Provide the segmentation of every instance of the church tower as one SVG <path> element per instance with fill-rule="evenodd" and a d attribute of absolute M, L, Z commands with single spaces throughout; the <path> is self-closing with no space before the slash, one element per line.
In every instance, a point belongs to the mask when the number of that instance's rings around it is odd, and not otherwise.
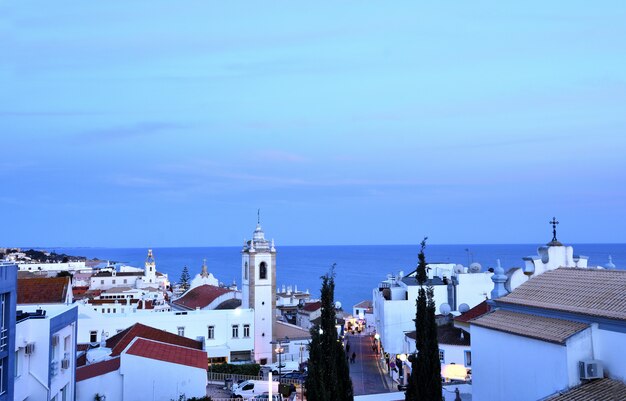
<path fill-rule="evenodd" d="M 272 363 L 272 347 L 270 343 L 273 338 L 276 302 L 276 252 L 273 241 L 266 240 L 259 219 L 252 239 L 244 242 L 242 253 L 242 308 L 254 308 L 254 360 L 261 364 Z"/>
<path fill-rule="evenodd" d="M 148 284 L 152 284 L 156 283 L 156 272 L 155 261 L 153 256 L 152 249 L 149 249 L 147 257 L 145 262 L 144 277 L 143 279 L 144 285 Z"/>

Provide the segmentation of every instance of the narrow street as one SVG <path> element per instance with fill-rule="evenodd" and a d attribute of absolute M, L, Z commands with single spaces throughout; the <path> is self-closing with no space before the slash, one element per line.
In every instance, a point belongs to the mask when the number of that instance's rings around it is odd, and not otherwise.
<path fill-rule="evenodd" d="M 346 338 L 350 345 L 349 356 L 354 352 L 356 356 L 354 363 L 349 363 L 350 371 L 350 375 L 353 383 L 354 395 L 360 395 L 381 393 L 397 391 L 393 384 L 391 379 L 382 371 L 375 353 L 372 349 L 372 338 L 368 335 L 348 335 Z"/>

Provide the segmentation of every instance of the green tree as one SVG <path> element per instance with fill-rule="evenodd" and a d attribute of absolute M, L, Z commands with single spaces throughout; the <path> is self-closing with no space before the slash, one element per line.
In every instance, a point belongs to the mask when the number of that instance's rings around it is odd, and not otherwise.
<path fill-rule="evenodd" d="M 179 287 L 185 291 L 189 290 L 190 284 L 190 277 L 187 266 L 184 266 L 181 275 L 179 282 Z"/>
<path fill-rule="evenodd" d="M 312 337 L 309 347 L 308 375 L 306 381 L 307 401 L 352 401 L 354 398 L 352 382 L 350 377 L 348 364 L 343 346 L 337 335 L 334 296 L 334 263 L 330 272 L 322 277 L 321 300 L 321 315 L 320 324 L 315 326 L 311 330 Z"/>
<path fill-rule="evenodd" d="M 434 300 L 434 290 L 432 285 L 427 285 L 427 265 L 424 253 L 427 237 L 423 239 L 418 257 L 418 265 L 416 273 L 416 278 L 420 286 L 416 303 L 416 315 L 415 322 L 417 355 L 410 358 L 412 371 L 405 397 L 405 401 L 442 401 L 441 371 L 437 333 L 437 326 L 435 318 L 436 307 Z"/>

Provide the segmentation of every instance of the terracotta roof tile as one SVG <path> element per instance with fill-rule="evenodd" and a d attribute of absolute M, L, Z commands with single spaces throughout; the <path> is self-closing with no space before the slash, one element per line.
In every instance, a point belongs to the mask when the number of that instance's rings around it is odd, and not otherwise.
<path fill-rule="evenodd" d="M 620 381 L 605 378 L 586 383 L 576 387 L 562 394 L 546 399 L 546 401 L 607 401 L 626 400 L 626 384 Z"/>
<path fill-rule="evenodd" d="M 575 268 L 559 268 L 544 273 L 525 282 L 508 295 L 498 299 L 496 303 L 514 304 L 575 313 L 621 320 L 626 320 L 626 271 L 620 270 L 587 269 Z"/>
<path fill-rule="evenodd" d="M 589 327 L 589 325 L 583 323 L 560 319 L 544 317 L 530 314 L 514 312 L 500 309 L 470 321 L 472 325 L 483 327 L 517 335 L 528 337 L 544 341 L 560 344 L 564 344 L 567 339 L 573 335 Z"/>
<path fill-rule="evenodd" d="M 368 300 L 364 300 L 355 305 L 354 304 L 354 308 L 363 308 L 370 309 L 373 307 L 372 302 L 373 301 Z"/>
<path fill-rule="evenodd" d="M 189 309 L 203 308 L 207 306 L 217 298 L 222 295 L 233 291 L 227 288 L 205 284 L 194 288 L 190 290 L 182 297 L 172 302 L 175 304 L 183 307 Z"/>
<path fill-rule="evenodd" d="M 185 347 L 202 350 L 203 346 L 202 342 L 191 339 L 138 323 L 137 323 L 132 326 L 120 332 L 106 340 L 106 346 L 112 349 L 111 356 L 117 356 L 131 343 L 134 338 L 139 337 L 180 346 Z"/>
<path fill-rule="evenodd" d="M 453 345 L 468 346 L 470 345 L 470 334 L 461 329 L 457 328 L 450 324 L 445 324 L 437 327 L 438 341 L 441 344 Z M 416 340 L 416 331 L 405 332 L 405 336 L 411 339 Z"/>
<path fill-rule="evenodd" d="M 207 366 L 207 355 L 205 351 L 172 345 L 141 338 L 137 338 L 125 353 L 132 355 L 159 360 L 198 368 L 206 370 Z"/>
<path fill-rule="evenodd" d="M 314 302 L 306 303 L 302 309 L 304 311 L 309 312 L 313 312 L 319 310 L 321 307 L 321 301 L 316 301 Z"/>
<path fill-rule="evenodd" d="M 79 382 L 85 380 L 108 373 L 118 370 L 120 366 L 120 357 L 94 363 L 80 367 L 76 368 L 76 382 Z"/>
<path fill-rule="evenodd" d="M 65 302 L 68 290 L 71 289 L 70 281 L 70 277 L 55 277 L 49 278 L 39 278 L 17 279 L 17 304 L 38 304 L 61 303 Z"/>
<path fill-rule="evenodd" d="M 490 307 L 485 300 L 461 315 L 453 319 L 458 322 L 466 323 L 473 319 L 474 319 L 487 313 L 490 311 Z"/>

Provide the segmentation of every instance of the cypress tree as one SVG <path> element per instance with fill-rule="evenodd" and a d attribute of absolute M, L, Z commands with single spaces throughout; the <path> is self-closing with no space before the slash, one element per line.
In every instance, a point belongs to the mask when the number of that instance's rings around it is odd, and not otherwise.
<path fill-rule="evenodd" d="M 184 291 L 188 290 L 190 286 L 190 277 L 187 266 L 184 266 L 181 275 L 179 282 L 179 284 L 180 288 Z"/>
<path fill-rule="evenodd" d="M 310 332 L 312 337 L 309 348 L 308 375 L 306 381 L 307 401 L 352 401 L 354 397 L 352 383 L 349 374 L 349 368 L 344 349 L 337 335 L 334 296 L 334 263 L 329 274 L 322 276 L 321 301 L 321 313 L 320 324 L 312 327 Z"/>
<path fill-rule="evenodd" d="M 423 287 L 427 282 L 427 265 L 424 253 L 427 238 L 423 239 L 418 257 L 418 265 L 416 273 L 416 278 L 420 286 L 416 303 L 416 316 L 415 320 L 417 357 L 414 355 L 410 357 L 412 372 L 404 399 L 410 401 L 442 401 L 442 391 L 438 341 L 437 336 L 437 326 L 435 318 L 436 307 L 434 299 L 434 290 L 432 286 Z"/>

